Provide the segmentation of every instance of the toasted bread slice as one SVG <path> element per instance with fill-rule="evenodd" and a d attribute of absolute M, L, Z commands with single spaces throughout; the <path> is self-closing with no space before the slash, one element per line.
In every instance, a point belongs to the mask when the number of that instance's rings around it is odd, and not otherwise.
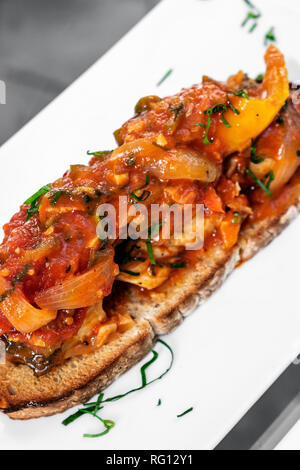
<path fill-rule="evenodd" d="M 300 209 L 300 182 L 294 193 L 294 199 L 274 216 L 247 226 L 242 232 L 238 246 L 229 252 L 218 246 L 200 254 L 195 252 L 195 259 L 192 267 L 183 269 L 181 275 L 176 276 L 154 291 L 144 294 L 135 286 L 116 283 L 107 305 L 111 311 L 126 310 L 136 319 L 136 326 L 124 334 L 118 339 L 104 346 L 96 353 L 71 359 L 63 365 L 38 379 L 27 366 L 17 366 L 10 364 L 0 366 L 0 408 L 12 419 L 27 419 L 56 414 L 76 405 L 87 401 L 90 397 L 104 389 L 116 378 L 145 356 L 153 344 L 154 334 L 165 334 L 179 325 L 188 314 L 217 290 L 227 277 L 239 263 L 252 257 L 262 248 L 271 242 L 296 216 Z"/>
<path fill-rule="evenodd" d="M 41 377 L 35 377 L 32 371 L 25 365 L 18 366 L 8 363 L 0 366 L 0 407 L 10 418 L 23 420 L 33 418 L 49 416 L 61 412 L 78 404 L 86 402 L 91 397 L 108 386 L 115 379 L 144 357 L 152 347 L 154 337 L 152 329 L 147 321 L 138 321 L 135 326 L 126 332 L 117 339 L 101 347 L 97 352 L 68 360 L 64 365 L 60 366 Z"/>

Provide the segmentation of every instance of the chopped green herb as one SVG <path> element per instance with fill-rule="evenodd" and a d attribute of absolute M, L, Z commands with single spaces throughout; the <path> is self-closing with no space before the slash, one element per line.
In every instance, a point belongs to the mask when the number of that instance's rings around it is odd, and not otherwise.
<path fill-rule="evenodd" d="M 246 26 L 250 20 L 256 20 L 260 18 L 261 16 L 262 15 L 258 13 L 248 12 L 248 13 L 245 19 L 242 23 L 242 27 Z M 257 22 L 255 22 L 253 26 L 250 28 L 249 32 L 253 32 L 257 25 Z M 254 25 L 254 29 L 253 27 Z"/>
<path fill-rule="evenodd" d="M 204 111 L 204 114 L 207 115 L 207 123 L 206 125 L 202 123 L 197 123 L 196 125 L 201 127 L 205 129 L 205 134 L 203 138 L 203 141 L 205 145 L 211 145 L 213 141 L 212 139 L 210 140 L 208 139 L 208 135 L 211 125 L 211 118 L 212 114 L 221 112 L 223 117 L 224 117 L 224 113 L 228 110 L 227 109 L 226 105 L 222 104 L 218 104 Z"/>
<path fill-rule="evenodd" d="M 173 263 L 168 266 L 173 269 L 177 269 L 186 267 L 186 262 L 180 262 L 176 263 Z"/>
<path fill-rule="evenodd" d="M 162 401 L 160 400 L 162 399 L 159 399 L 157 405 L 157 406 L 161 406 Z"/>
<path fill-rule="evenodd" d="M 230 109 L 237 115 L 240 115 L 240 111 L 234 107 L 230 101 L 228 95 L 227 98 L 227 104 Z"/>
<path fill-rule="evenodd" d="M 225 127 L 230 128 L 231 128 L 231 125 L 230 124 L 226 119 L 223 114 L 222 114 L 221 118 L 223 123 Z"/>
<path fill-rule="evenodd" d="M 50 200 L 50 204 L 54 207 L 55 207 L 62 194 L 65 192 L 61 190 L 60 190 L 56 192 L 49 198 Z"/>
<path fill-rule="evenodd" d="M 161 227 L 163 226 L 163 222 L 159 222 L 159 223 L 153 225 L 149 230 L 149 238 L 150 240 L 154 238 L 159 232 Z"/>
<path fill-rule="evenodd" d="M 110 398 L 103 400 L 102 403 L 111 402 L 117 401 L 129 395 L 130 394 L 140 390 L 163 378 L 171 369 L 173 365 L 174 361 L 174 353 L 172 349 L 166 342 L 159 338 L 156 342 L 160 343 L 168 349 L 171 355 L 171 360 L 169 365 L 167 369 L 158 377 L 154 379 L 147 383 L 145 374 L 148 367 L 158 359 L 158 353 L 154 350 L 152 350 L 153 358 L 148 362 L 141 368 L 142 384 L 140 387 L 131 390 L 123 394 Z M 84 406 L 94 405 L 96 403 L 88 403 Z"/>
<path fill-rule="evenodd" d="M 28 272 L 30 268 L 30 264 L 25 264 L 27 265 L 24 265 L 20 272 L 16 275 L 11 284 L 12 284 L 12 288 L 10 288 L 4 291 L 0 296 L 0 303 L 1 303 L 8 297 L 13 294 L 15 290 L 15 286 L 20 283 L 24 281 L 27 276 Z"/>
<path fill-rule="evenodd" d="M 273 197 L 273 195 L 270 191 L 268 187 L 249 169 L 246 169 L 246 172 L 258 185 L 269 197 Z M 271 175 L 270 176 L 271 178 Z M 270 182 L 271 184 L 271 181 Z"/>
<path fill-rule="evenodd" d="M 183 417 L 184 416 L 192 411 L 193 411 L 193 407 L 190 408 L 182 413 L 178 415 L 177 414 L 177 418 Z"/>
<path fill-rule="evenodd" d="M 242 89 L 237 92 L 233 91 L 229 91 L 228 93 L 230 93 L 234 95 L 234 96 L 246 98 L 248 100 L 250 100 L 250 98 L 248 94 L 245 90 Z"/>
<path fill-rule="evenodd" d="M 24 265 L 20 272 L 16 275 L 12 282 L 12 286 L 14 287 L 18 284 L 24 281 L 28 274 L 30 268 L 30 264 L 25 264 L 27 265 Z"/>
<path fill-rule="evenodd" d="M 147 249 L 153 275 L 155 275 L 154 268 L 156 264 L 156 262 L 153 251 L 152 242 L 151 240 L 158 234 L 160 229 L 163 224 L 162 222 L 156 224 L 149 228 L 149 232 L 148 238 L 146 242 Z"/>
<path fill-rule="evenodd" d="M 90 196 L 86 194 L 86 195 L 83 196 L 84 203 L 87 204 L 91 201 L 91 197 Z"/>
<path fill-rule="evenodd" d="M 264 79 L 264 74 L 260 74 L 256 77 L 255 81 L 258 83 L 262 83 Z"/>
<path fill-rule="evenodd" d="M 171 113 L 172 111 L 174 114 L 174 121 L 176 121 L 180 112 L 183 108 L 183 103 L 178 104 L 180 105 L 174 107 L 174 105 L 173 107 L 171 103 L 170 106 Z"/>
<path fill-rule="evenodd" d="M 112 153 L 114 151 L 112 150 L 106 150 L 104 151 L 94 151 L 96 152 L 87 151 L 87 155 L 96 157 L 97 158 L 102 158 Z"/>
<path fill-rule="evenodd" d="M 250 158 L 251 162 L 255 164 L 258 164 L 264 161 L 264 158 L 259 157 L 257 158 L 256 154 L 257 150 L 256 145 L 254 139 L 252 139 L 251 149 L 251 153 Z"/>
<path fill-rule="evenodd" d="M 145 187 L 149 185 L 150 179 L 150 174 L 148 171 L 146 175 L 146 180 L 144 185 L 139 188 L 138 188 L 130 193 L 131 197 L 135 200 L 139 202 L 144 202 L 151 194 L 152 193 L 148 190 L 144 190 Z M 141 190 L 143 190 L 143 193 L 140 195 L 142 196 L 138 196 L 134 193 Z"/>
<path fill-rule="evenodd" d="M 269 42 L 276 42 L 275 31 L 274 32 L 274 27 L 273 27 L 266 33 L 265 38 L 265 40 L 264 41 L 266 46 L 267 46 Z"/>
<path fill-rule="evenodd" d="M 299 150 L 296 152 L 298 158 L 299 156 L 300 158 L 300 150 Z"/>
<path fill-rule="evenodd" d="M 271 170 L 268 176 L 268 179 L 266 185 L 266 187 L 269 191 L 270 186 L 272 182 L 273 180 L 274 182 L 275 177 L 274 172 Z"/>
<path fill-rule="evenodd" d="M 196 125 L 205 129 L 205 134 L 203 138 L 203 143 L 206 145 L 210 145 L 213 143 L 213 139 L 208 139 L 208 135 L 211 125 L 211 116 L 217 113 L 221 113 L 221 118 L 223 123 L 225 127 L 230 128 L 231 126 L 224 115 L 230 108 L 235 114 L 239 115 L 240 111 L 235 108 L 230 101 L 230 100 L 227 94 L 227 104 L 217 104 L 212 107 L 204 111 L 204 114 L 207 115 L 207 124 L 200 123 L 196 123 Z M 246 97 L 247 93 L 243 90 L 239 91 L 241 92 L 237 92 L 236 96 L 241 96 Z M 234 94 L 236 92 L 228 92 Z"/>
<path fill-rule="evenodd" d="M 25 205 L 30 205 L 30 207 L 27 211 L 27 216 L 26 221 L 27 221 L 36 213 L 37 213 L 40 207 L 41 203 L 39 200 L 41 196 L 47 194 L 51 189 L 50 185 L 45 185 L 38 191 L 24 202 Z"/>
<path fill-rule="evenodd" d="M 255 30 L 258 25 L 258 24 L 257 20 L 262 16 L 260 11 L 258 9 L 254 4 L 247 0 L 244 0 L 247 5 L 252 11 L 248 12 L 246 17 L 241 26 L 244 27 L 248 24 L 249 21 L 253 21 L 254 22 L 250 28 L 249 31 L 249 33 L 251 33 Z"/>
<path fill-rule="evenodd" d="M 249 33 L 251 33 L 257 28 L 258 24 L 256 21 L 252 26 L 249 31 Z"/>
<path fill-rule="evenodd" d="M 157 86 L 159 86 L 173 73 L 173 69 L 169 69 L 166 73 L 160 80 L 157 84 Z"/>
<path fill-rule="evenodd" d="M 155 257 L 154 256 L 152 244 L 150 240 L 146 240 L 148 241 L 146 242 L 148 254 L 151 265 L 153 267 L 154 266 L 156 265 Z M 154 273 L 154 271 L 152 267 L 152 270 L 153 275 Z"/>
<path fill-rule="evenodd" d="M 140 273 L 131 271 L 129 270 L 124 269 L 120 269 L 120 272 L 133 276 L 137 276 L 136 277 L 140 276 Z"/>
<path fill-rule="evenodd" d="M 252 2 L 249 1 L 251 0 L 244 0 L 244 1 L 250 8 L 255 9 L 256 9 L 256 8 Z"/>
<path fill-rule="evenodd" d="M 96 402 L 90 403 L 86 403 L 83 408 L 78 410 L 78 411 L 67 418 L 61 423 L 66 426 L 72 423 L 79 418 L 85 414 L 89 414 L 99 420 L 103 423 L 105 427 L 105 431 L 98 434 L 84 434 L 84 437 L 91 438 L 101 437 L 109 432 L 115 425 L 114 421 L 108 420 L 104 420 L 96 414 L 103 408 L 103 404 L 106 403 L 117 401 L 137 391 L 141 390 L 155 382 L 162 379 L 170 370 L 172 368 L 174 361 L 174 354 L 172 348 L 166 343 L 163 340 L 159 339 L 156 341 L 164 345 L 168 349 L 171 354 L 171 360 L 169 365 L 165 371 L 158 377 L 148 382 L 147 380 L 146 371 L 158 358 L 158 354 L 156 350 L 152 350 L 153 356 L 149 361 L 142 366 L 140 371 L 141 373 L 142 384 L 138 387 L 128 391 L 129 392 L 105 399 L 103 393 L 100 394 Z"/>
<path fill-rule="evenodd" d="M 283 111 L 287 110 L 288 106 L 288 98 L 282 108 Z"/>
<path fill-rule="evenodd" d="M 207 124 L 205 125 L 201 123 L 197 123 L 196 126 L 200 126 L 204 128 L 205 128 L 205 134 L 203 138 L 203 143 L 206 145 L 211 145 L 213 141 L 208 139 L 208 135 L 211 125 L 211 116 L 209 113 L 207 116 Z"/>
<path fill-rule="evenodd" d="M 96 414 L 92 413 L 93 416 L 99 420 L 104 424 L 105 429 L 106 430 L 101 433 L 95 434 L 83 434 L 83 437 L 86 438 L 98 438 L 105 435 L 109 433 L 111 429 L 115 426 L 115 422 L 114 422 L 110 420 L 104 420 Z"/>
<path fill-rule="evenodd" d="M 41 196 L 49 192 L 51 189 L 50 185 L 45 185 L 38 191 L 24 202 L 24 204 L 29 205 L 36 202 Z"/>

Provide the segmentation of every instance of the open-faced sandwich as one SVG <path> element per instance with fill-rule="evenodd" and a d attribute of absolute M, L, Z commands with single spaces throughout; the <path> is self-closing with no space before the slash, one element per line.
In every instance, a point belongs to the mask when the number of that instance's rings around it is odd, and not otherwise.
<path fill-rule="evenodd" d="M 137 103 L 135 116 L 114 133 L 119 147 L 110 152 L 94 152 L 89 165 L 73 165 L 58 181 L 43 187 L 27 201 L 4 227 L 5 236 L 0 248 L 0 338 L 6 349 L 6 363 L 0 366 L 0 408 L 12 418 L 24 419 L 54 414 L 87 400 L 147 354 L 156 336 L 168 332 L 181 323 L 183 317 L 215 291 L 233 269 L 267 244 L 295 217 L 300 205 L 300 106 L 297 101 L 297 90 L 290 89 L 284 58 L 277 48 L 270 46 L 266 52 L 266 74 L 254 81 L 241 72 L 222 83 L 204 76 L 203 82 L 170 97 L 147 96 Z M 154 205 L 169 207 L 174 205 L 192 208 L 191 228 L 180 236 L 174 231 L 175 218 L 153 222 L 140 212 L 135 212 L 137 204 L 148 209 Z M 114 207 L 117 223 L 109 236 L 104 231 L 99 206 Z M 193 226 L 197 207 L 203 205 L 203 244 L 196 249 L 187 249 L 198 238 Z M 130 237 L 127 229 L 129 221 L 138 229 L 146 220 L 146 236 Z M 169 238 L 159 236 L 168 224 Z M 120 208 L 120 199 L 126 205 L 125 217 Z"/>

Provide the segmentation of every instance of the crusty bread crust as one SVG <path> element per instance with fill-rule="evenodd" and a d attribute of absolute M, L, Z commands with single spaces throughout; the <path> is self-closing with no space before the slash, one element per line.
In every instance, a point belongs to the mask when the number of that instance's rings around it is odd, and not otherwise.
<path fill-rule="evenodd" d="M 153 344 L 154 335 L 149 323 L 145 321 L 140 321 L 132 328 L 115 340 L 105 345 L 93 354 L 89 354 L 71 359 L 61 366 L 41 377 L 35 377 L 32 371 L 26 366 L 16 366 L 10 363 L 0 366 L 0 403 L 2 410 L 12 419 L 26 419 L 49 416 L 63 411 L 78 404 L 86 402 L 91 397 L 105 388 L 115 379 L 144 357 L 150 350 Z"/>
<path fill-rule="evenodd" d="M 152 346 L 155 334 L 164 334 L 176 328 L 188 314 L 217 290 L 238 264 L 250 258 L 274 239 L 296 216 L 300 210 L 300 188 L 291 206 L 282 209 L 280 214 L 265 220 L 247 226 L 241 233 L 239 245 L 229 252 L 218 246 L 205 253 L 195 253 L 195 261 L 191 267 L 184 270 L 184 275 L 166 282 L 162 287 L 144 296 L 137 287 L 125 285 L 115 287 L 110 306 L 111 310 L 126 309 L 136 320 L 136 326 L 124 334 L 119 339 L 104 346 L 96 353 L 72 359 L 44 376 L 37 378 L 27 366 L 17 366 L 10 364 L 0 366 L 0 408 L 12 419 L 28 419 L 51 415 L 62 412 L 71 407 L 87 401 L 90 397 L 104 389 L 115 379 L 144 357 Z"/>

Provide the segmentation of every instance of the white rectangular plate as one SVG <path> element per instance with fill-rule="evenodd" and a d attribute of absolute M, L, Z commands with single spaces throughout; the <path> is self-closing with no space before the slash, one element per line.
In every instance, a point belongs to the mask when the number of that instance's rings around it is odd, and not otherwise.
<path fill-rule="evenodd" d="M 176 331 L 165 338 L 174 349 L 176 358 L 174 368 L 166 378 L 145 390 L 106 407 L 102 416 L 116 421 L 116 426 L 111 433 L 100 439 L 83 439 L 82 432 L 98 432 L 99 423 L 86 416 L 65 429 L 60 422 L 71 413 L 29 422 L 14 422 L 0 415 L 0 449 L 32 448 L 107 449 L 212 449 L 272 383 L 300 351 L 299 278 L 299 238 L 300 218 L 271 245 L 250 262 L 238 269 L 217 293 Z M 240 26 L 248 10 L 242 0 L 165 0 L 87 72 L 7 143 L 1 148 L 0 223 L 5 223 L 24 200 L 38 188 L 61 175 L 71 163 L 87 163 L 86 151 L 113 147 L 112 131 L 132 115 L 133 106 L 139 97 L 150 94 L 168 95 L 201 80 L 203 74 L 222 80 L 241 69 L 254 76 L 263 71 L 264 34 L 274 25 L 279 46 L 285 53 L 292 81 L 300 78 L 299 45 L 299 24 L 300 5 L 298 0 L 256 0 L 263 13 L 259 26 L 252 35 Z M 114 384 L 107 392 L 110 396 L 130 389 L 140 381 L 138 365 Z M 175 70 L 159 89 L 155 85 L 170 67 Z M 176 415 L 192 406 L 194 411 L 179 420 Z M 155 406 L 159 398 L 163 401 L 160 407 Z M 168 356 L 162 356 L 163 363 Z"/>

